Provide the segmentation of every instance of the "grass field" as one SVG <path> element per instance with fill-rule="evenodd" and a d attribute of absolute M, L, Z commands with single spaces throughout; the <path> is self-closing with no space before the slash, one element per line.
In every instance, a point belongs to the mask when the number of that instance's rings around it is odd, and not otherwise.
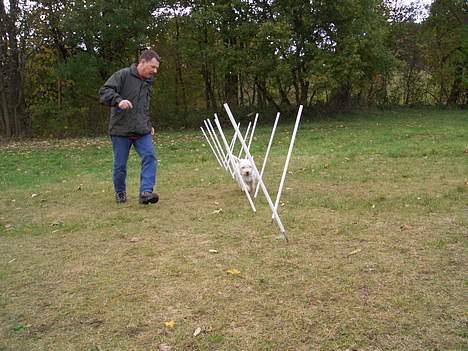
<path fill-rule="evenodd" d="M 257 199 L 257 214 L 253 214 L 247 201 L 233 180 L 219 169 L 200 131 L 162 133 L 156 137 L 159 157 L 158 189 L 161 199 L 158 205 L 142 206 L 137 201 L 139 166 L 134 152 L 130 161 L 128 185 L 129 201 L 121 206 L 114 202 L 111 171 L 112 153 L 108 139 L 32 141 L 0 145 L 0 350 L 282 350 L 468 350 L 467 260 L 468 216 L 468 119 L 466 111 L 404 111 L 354 114 L 324 120 L 304 121 L 300 128 L 279 212 L 289 235 L 289 244 L 278 238 L 279 231 L 270 219 L 271 213 L 264 198 Z M 264 179 L 271 194 L 276 193 L 293 125 L 281 122 Z M 252 153 L 260 162 L 267 144 L 271 126 L 264 126 L 257 131 Z"/>

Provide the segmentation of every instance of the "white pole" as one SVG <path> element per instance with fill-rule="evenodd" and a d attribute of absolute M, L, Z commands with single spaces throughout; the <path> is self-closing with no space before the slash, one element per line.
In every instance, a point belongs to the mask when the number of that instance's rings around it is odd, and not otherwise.
<path fill-rule="evenodd" d="M 224 107 L 227 113 L 236 132 L 248 159 L 249 159 L 252 164 L 252 166 L 257 174 L 258 175 L 259 173 L 248 148 L 240 133 L 240 132 L 236 125 L 235 120 L 229 107 L 225 102 Z M 278 214 L 270 197 L 267 189 L 261 178 L 259 178 L 259 183 L 271 209 L 273 213 L 273 215 L 276 220 L 281 232 L 284 239 L 288 240 L 285 229 Z"/>
<path fill-rule="evenodd" d="M 223 163 L 225 165 L 225 169 L 230 171 L 232 177 L 234 178 L 234 174 L 232 169 L 231 168 L 229 163 L 226 159 L 226 156 L 223 150 L 224 148 L 222 147 L 216 132 L 215 131 L 210 120 L 208 118 L 206 126 L 207 128 L 214 137 L 215 138 L 215 142 L 218 146 L 217 145 L 218 150 L 220 153 L 220 158 L 224 160 Z"/>
<path fill-rule="evenodd" d="M 260 174 L 260 178 L 264 179 L 263 178 L 264 170 L 266 166 L 267 161 L 271 147 L 272 143 L 275 133 L 278 121 L 279 121 L 280 113 L 279 111 L 276 116 L 276 117 L 272 131 L 268 145 L 264 160 L 263 161 L 262 168 Z M 256 190 L 255 192 L 254 199 L 257 197 L 259 189 L 259 185 L 257 184 Z"/>
<path fill-rule="evenodd" d="M 256 210 L 256 209 L 254 204 L 240 174 L 239 168 L 236 165 L 232 153 L 230 153 L 230 155 L 229 159 L 234 169 L 235 173 L 241 184 L 241 186 L 247 197 L 252 209 L 255 214 Z M 215 122 L 218 128 L 224 143 L 225 146 L 228 150 L 229 146 L 223 132 L 218 118 L 216 114 L 215 115 Z M 235 120 L 233 123 L 234 127 L 235 125 L 236 133 L 238 132 L 238 128 L 235 123 Z M 242 135 L 240 135 L 239 138 L 242 138 Z M 241 140 L 242 143 L 242 139 L 238 139 Z"/>
<path fill-rule="evenodd" d="M 226 150 L 226 154 L 225 159 L 228 164 L 229 164 L 230 170 L 232 167 L 232 176 L 237 182 L 241 189 L 244 190 L 245 187 L 243 181 L 242 181 L 240 176 L 240 172 L 236 172 L 238 169 L 237 163 L 235 162 L 233 152 L 234 147 L 237 140 L 237 135 L 238 134 L 234 133 L 231 143 L 231 144 L 230 148 Z M 220 132 L 221 135 L 224 136 L 224 133 L 220 123 L 217 123 L 216 122 L 217 127 Z M 215 113 L 214 115 L 215 119 L 215 123 L 217 119 L 219 121 L 217 114 Z M 237 124 L 238 128 L 240 128 L 240 123 Z M 223 138 L 227 141 L 225 137 Z"/>
<path fill-rule="evenodd" d="M 252 130 L 249 141 L 248 146 L 249 151 L 250 149 L 251 145 L 254 135 L 257 122 L 259 114 L 257 113 L 255 117 Z M 245 140 L 247 137 L 246 135 L 246 137 Z"/>
<path fill-rule="evenodd" d="M 227 166 L 225 162 L 223 162 L 223 156 L 222 151 L 220 150 L 215 138 L 215 136 L 212 131 L 213 130 L 210 130 L 207 120 L 204 120 L 205 127 L 209 134 L 212 140 L 214 147 L 214 148 L 219 156 L 219 160 L 220 159 L 222 162 L 222 164 L 226 171 L 227 170 Z"/>
<path fill-rule="evenodd" d="M 234 133 L 232 138 L 231 140 L 230 149 L 229 149 L 232 154 L 233 152 L 236 141 L 237 137 L 237 135 L 238 134 Z M 227 160 L 228 155 L 226 155 L 226 157 L 224 161 L 227 162 L 228 162 L 228 158 Z M 240 123 L 238 123 L 238 127 L 240 128 Z M 216 117 L 216 114 L 215 115 Z"/>
<path fill-rule="evenodd" d="M 233 155 L 233 151 L 237 140 L 237 135 L 235 132 L 231 142 L 230 149 L 230 154 Z M 251 127 L 251 122 L 249 122 L 246 132 L 245 137 L 246 139 L 249 132 L 249 131 Z M 242 147 L 239 153 L 238 158 L 238 159 L 241 157 Z M 239 179 L 237 179 L 238 182 L 240 187 L 242 188 L 242 185 Z M 226 163 L 229 153 L 227 153 L 225 159 Z M 240 123 L 238 123 L 238 128 L 240 128 Z M 217 116 L 215 113 L 215 118 L 217 118 Z M 233 177 L 234 179 L 234 174 Z"/>
<path fill-rule="evenodd" d="M 230 148 L 230 152 L 233 153 L 234 147 L 236 142 L 237 136 L 235 133 L 234 134 L 231 140 Z M 240 128 L 240 123 L 238 125 Z"/>
<path fill-rule="evenodd" d="M 248 138 L 249 133 L 251 126 L 251 122 L 249 122 L 246 132 L 244 136 L 244 139 Z M 241 158 L 243 149 L 242 150 L 242 146 L 241 146 L 238 156 L 239 160 Z"/>
<path fill-rule="evenodd" d="M 275 210 L 277 210 L 280 199 L 282 192 L 286 175 L 288 169 L 289 163 L 294 145 L 295 140 L 303 108 L 303 105 L 300 105 L 297 115 L 297 116 L 292 136 L 289 148 L 283 172 L 278 191 L 275 204 Z"/>
<path fill-rule="evenodd" d="M 201 131 L 202 129 L 203 134 L 205 137 L 215 157 L 217 161 L 222 168 L 224 168 L 224 166 L 220 160 L 210 141 L 203 128 L 204 127 L 200 127 Z"/>
<path fill-rule="evenodd" d="M 226 152 L 224 155 L 223 162 L 230 166 L 229 160 L 228 160 L 230 152 L 232 154 L 236 141 L 237 135 L 234 133 L 232 138 L 229 150 L 230 151 L 226 150 Z M 231 172 L 232 177 L 234 178 L 234 174 L 230 167 L 229 168 Z M 209 121 L 212 129 L 214 133 L 214 128 L 211 124 L 211 121 Z M 218 139 L 220 149 L 221 148 L 224 149 L 221 145 L 221 144 Z M 238 127 L 240 127 L 240 123 L 238 123 Z M 218 115 L 214 114 L 215 117 L 218 117 L 216 116 Z"/>

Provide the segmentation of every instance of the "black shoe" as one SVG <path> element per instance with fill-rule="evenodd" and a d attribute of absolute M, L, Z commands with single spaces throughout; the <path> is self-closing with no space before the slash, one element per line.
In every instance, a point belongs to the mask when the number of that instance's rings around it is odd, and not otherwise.
<path fill-rule="evenodd" d="M 139 197 L 139 203 L 142 204 L 157 203 L 159 200 L 159 196 L 157 193 L 149 192 L 142 192 Z"/>
<path fill-rule="evenodd" d="M 115 194 L 115 198 L 117 203 L 125 203 L 127 201 L 126 192 L 116 192 Z"/>

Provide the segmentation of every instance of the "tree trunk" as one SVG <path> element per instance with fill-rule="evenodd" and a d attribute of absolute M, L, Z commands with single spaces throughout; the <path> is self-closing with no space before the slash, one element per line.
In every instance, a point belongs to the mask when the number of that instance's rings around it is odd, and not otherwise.
<path fill-rule="evenodd" d="M 25 101 L 23 91 L 23 81 L 21 71 L 22 70 L 20 57 L 21 55 L 17 39 L 19 35 L 17 31 L 16 24 L 19 17 L 19 9 L 17 0 L 10 0 L 10 11 L 11 13 L 9 30 L 10 42 L 10 60 L 9 64 L 10 78 L 9 76 L 11 86 L 10 93 L 10 97 L 12 104 L 13 116 L 15 127 L 15 136 L 21 136 L 29 133 L 26 129 L 29 123 L 27 121 Z"/>
<path fill-rule="evenodd" d="M 201 69 L 201 72 L 203 79 L 205 87 L 205 96 L 206 108 L 211 111 L 215 112 L 217 108 L 217 100 L 214 91 L 212 80 L 212 75 L 210 71 L 208 59 L 203 51 L 209 46 L 208 39 L 208 30 L 206 22 L 204 22 L 202 30 L 203 30 L 203 41 L 200 41 L 199 44 L 200 56 L 203 57 Z"/>
<path fill-rule="evenodd" d="M 205 61 L 202 65 L 202 72 L 201 72 L 204 80 L 205 88 L 205 93 L 206 107 L 208 110 L 215 111 L 217 107 L 217 100 L 214 91 L 211 76 L 212 76 L 208 67 L 208 65 Z"/>
<path fill-rule="evenodd" d="M 456 105 L 461 95 L 461 89 L 463 81 L 463 66 L 459 64 L 456 68 L 455 71 L 455 77 L 454 81 L 452 85 L 451 91 L 447 101 L 447 105 Z"/>
<path fill-rule="evenodd" d="M 3 134 L 9 137 L 12 131 L 10 126 L 9 119 L 7 91 L 9 90 L 5 80 L 6 72 L 6 66 L 8 45 L 7 30 L 6 26 L 8 19 L 5 10 L 3 0 L 0 3 L 0 98 L 1 105 L 0 113 L 2 130 L 1 128 L 2 134 Z"/>
<path fill-rule="evenodd" d="M 411 67 L 410 65 L 409 69 L 406 80 L 405 88 L 404 105 L 409 105 L 410 101 L 410 98 L 412 94 L 412 88 L 413 70 L 413 65 L 411 62 Z"/>
<path fill-rule="evenodd" d="M 342 111 L 346 111 L 350 110 L 351 106 L 351 83 L 347 82 L 343 82 L 337 89 L 332 96 L 330 100 L 330 102 L 331 106 L 337 109 Z"/>
<path fill-rule="evenodd" d="M 239 98 L 239 102 L 240 106 L 243 106 L 244 104 L 244 81 L 243 76 L 240 72 L 239 75 L 239 95 L 238 93 Z"/>
<path fill-rule="evenodd" d="M 176 15 L 175 19 L 176 31 L 176 52 L 175 57 L 176 63 L 175 61 L 176 73 L 176 105 L 177 109 L 182 103 L 184 122 L 185 126 L 187 126 L 187 116 L 188 112 L 186 92 L 185 82 L 184 81 L 182 71 L 182 64 L 179 51 L 178 44 L 180 37 L 180 31 L 178 18 Z M 179 85 L 181 89 L 181 93 L 179 95 Z"/>
<path fill-rule="evenodd" d="M 9 119 L 8 106 L 8 102 L 6 94 L 6 88 L 4 84 L 3 74 L 0 69 L 0 96 L 1 108 L 0 112 L 1 120 L 1 125 L 5 135 L 9 137 L 11 136 L 12 132 Z"/>
<path fill-rule="evenodd" d="M 14 136 L 20 136 L 28 133 L 29 122 L 26 113 L 26 108 L 23 90 L 23 81 L 21 71 L 20 49 L 18 45 L 18 34 L 16 26 L 19 16 L 20 11 L 17 0 L 10 0 L 9 13 L 6 13 L 3 1 L 0 4 L 0 96 L 2 104 L 2 111 L 1 113 L 5 130 L 1 132 L 9 137 Z"/>
<path fill-rule="evenodd" d="M 235 72 L 229 72 L 225 74 L 225 76 L 224 95 L 227 103 L 232 106 L 238 106 L 238 87 L 239 83 L 238 76 Z"/>
<path fill-rule="evenodd" d="M 294 78 L 293 84 L 295 88 L 295 92 L 296 102 L 297 105 L 306 105 L 307 103 L 308 92 L 309 86 L 309 82 L 305 79 L 304 78 L 303 71 L 302 67 L 298 66 L 300 67 L 295 68 L 292 73 Z"/>
<path fill-rule="evenodd" d="M 263 80 L 256 79 L 255 83 L 258 88 L 259 92 L 261 92 L 262 93 L 258 95 L 260 96 L 260 95 L 268 100 L 277 110 L 277 111 L 281 111 L 281 109 L 280 107 L 275 101 L 271 95 L 268 91 L 266 87 L 266 82 Z M 263 98 L 262 99 L 259 101 L 263 101 Z"/>
<path fill-rule="evenodd" d="M 291 102 L 289 100 L 288 95 L 281 82 L 280 78 L 276 78 L 276 79 L 278 86 L 279 91 L 281 98 L 281 103 L 279 104 L 289 106 L 291 105 Z"/>

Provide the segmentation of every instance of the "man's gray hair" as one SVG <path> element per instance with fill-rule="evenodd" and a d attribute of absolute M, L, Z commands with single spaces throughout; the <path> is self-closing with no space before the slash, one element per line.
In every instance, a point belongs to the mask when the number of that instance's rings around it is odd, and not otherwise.
<path fill-rule="evenodd" d="M 155 59 L 159 62 L 161 62 L 161 58 L 160 57 L 155 51 L 151 50 L 147 49 L 149 50 L 145 50 L 140 54 L 139 58 L 139 62 L 143 60 L 149 62 L 147 61 L 151 61 L 153 58 Z"/>

